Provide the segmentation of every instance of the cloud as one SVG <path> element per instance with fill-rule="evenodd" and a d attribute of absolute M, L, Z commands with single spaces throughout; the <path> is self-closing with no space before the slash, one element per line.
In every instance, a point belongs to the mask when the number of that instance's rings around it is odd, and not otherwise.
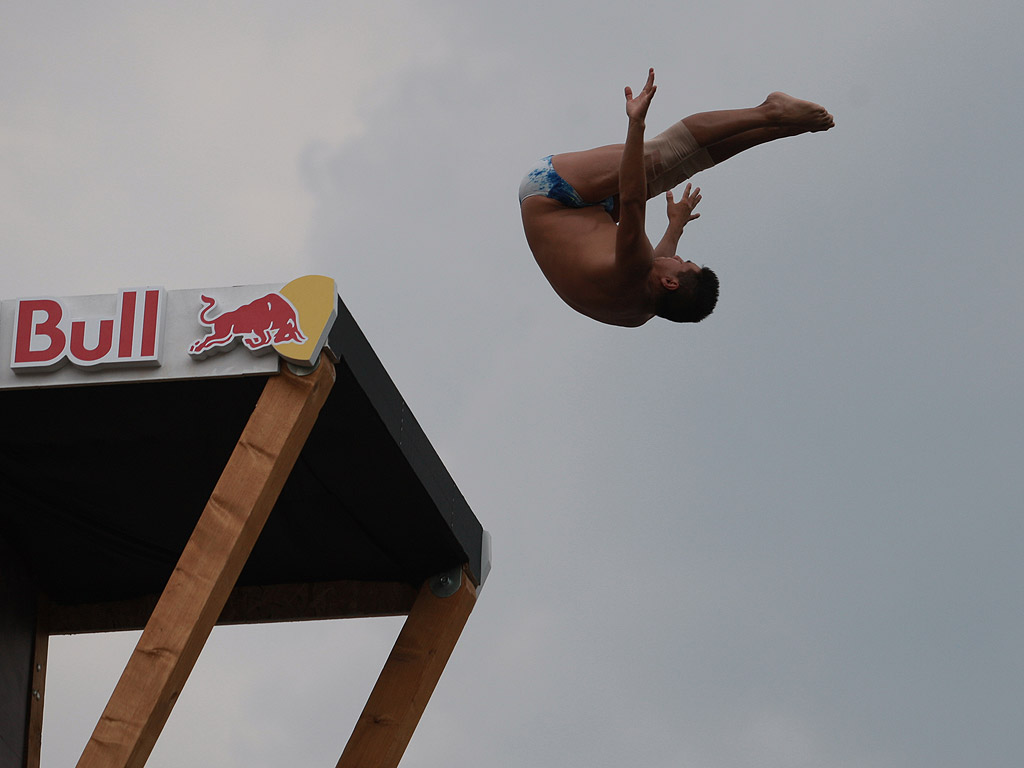
<path fill-rule="evenodd" d="M 214 280 L 236 280 L 244 270 L 257 282 L 284 277 L 281 264 L 297 263 L 314 201 L 303 190 L 298 165 L 303 148 L 314 139 L 343 143 L 364 131 L 363 114 L 400 71 L 444 55 L 443 36 L 427 14 L 389 2 L 352 12 L 327 4 L 281 14 L 274 4 L 197 4 L 191 13 L 154 7 L 99 14 L 47 30 L 34 47 L 19 46 L 18 81 L 0 130 L 0 169 L 13 181 L 2 200 L 10 226 L 0 242 L 24 269 L 9 277 L 27 281 L 40 264 L 60 264 L 55 285 L 93 286 L 96 263 L 121 271 L 127 283 L 165 281 L 184 270 L 203 271 Z"/>

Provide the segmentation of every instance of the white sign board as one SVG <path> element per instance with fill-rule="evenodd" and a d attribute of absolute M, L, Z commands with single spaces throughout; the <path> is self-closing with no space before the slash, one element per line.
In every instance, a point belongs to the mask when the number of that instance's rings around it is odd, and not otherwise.
<path fill-rule="evenodd" d="M 0 389 L 92 384 L 129 381 L 224 377 L 277 373 L 282 358 L 298 365 L 313 365 L 318 358 L 337 315 L 337 293 L 333 279 L 309 275 L 284 285 L 264 285 L 166 291 L 158 287 L 125 288 L 110 294 L 64 298 L 34 297 L 0 301 Z"/>

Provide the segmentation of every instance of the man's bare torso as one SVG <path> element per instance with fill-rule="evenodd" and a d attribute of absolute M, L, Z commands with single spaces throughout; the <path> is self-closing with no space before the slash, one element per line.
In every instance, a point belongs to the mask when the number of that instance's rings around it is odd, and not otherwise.
<path fill-rule="evenodd" d="M 536 196 L 524 199 L 521 209 L 525 233 L 537 263 L 557 294 L 573 309 L 600 322 L 627 327 L 641 326 L 654 316 L 649 310 L 647 274 L 626 275 L 616 265 L 615 252 L 617 225 L 601 206 L 570 209 L 551 199 Z"/>

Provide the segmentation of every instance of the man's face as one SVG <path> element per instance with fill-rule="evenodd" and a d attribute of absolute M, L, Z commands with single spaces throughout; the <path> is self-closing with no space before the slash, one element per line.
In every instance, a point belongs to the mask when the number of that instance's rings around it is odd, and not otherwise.
<path fill-rule="evenodd" d="M 678 274 L 680 271 L 685 272 L 699 272 L 703 268 L 691 261 L 681 259 L 678 255 L 668 257 L 662 257 L 654 261 L 663 261 L 662 267 L 667 274 Z"/>

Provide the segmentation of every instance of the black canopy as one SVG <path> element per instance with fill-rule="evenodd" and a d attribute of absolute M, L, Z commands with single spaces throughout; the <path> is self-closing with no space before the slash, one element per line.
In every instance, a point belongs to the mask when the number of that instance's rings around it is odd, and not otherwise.
<path fill-rule="evenodd" d="M 3 426 L 0 436 L 0 535 L 21 555 L 38 586 L 57 605 L 93 604 L 133 599 L 161 592 L 262 390 L 265 376 L 0 391 Z M 336 383 L 239 580 L 239 586 L 310 584 L 341 581 L 421 583 L 425 578 L 465 563 L 477 583 L 486 577 L 488 555 L 484 531 L 347 309 L 339 300 L 339 316 L 330 335 L 329 348 L 338 361 Z"/>

